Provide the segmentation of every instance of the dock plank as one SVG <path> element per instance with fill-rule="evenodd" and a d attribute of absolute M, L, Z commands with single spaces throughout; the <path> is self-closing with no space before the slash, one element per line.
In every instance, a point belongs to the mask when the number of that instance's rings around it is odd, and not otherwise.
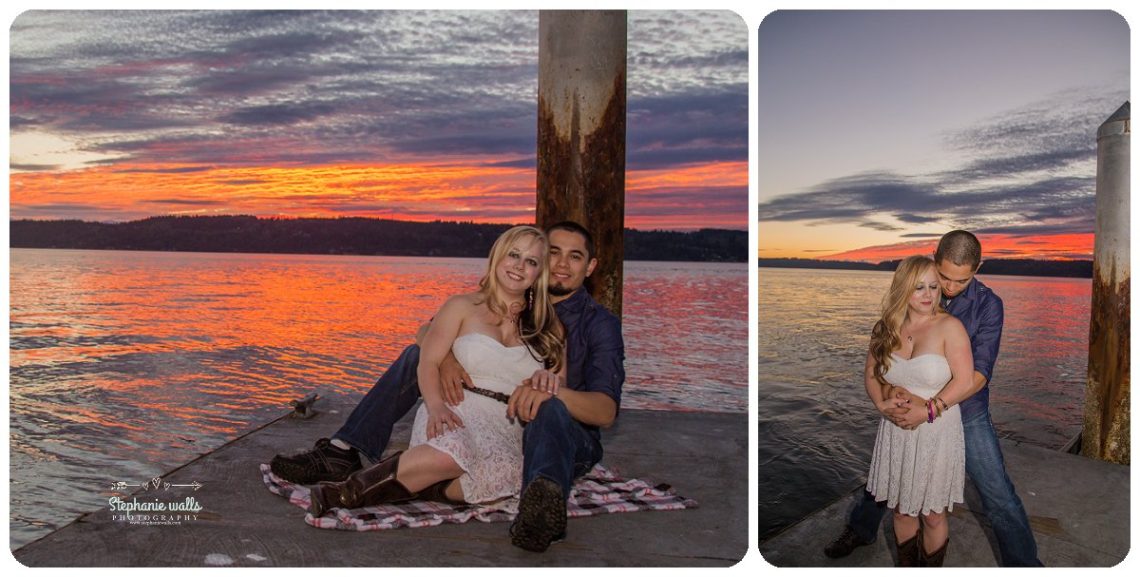
<path fill-rule="evenodd" d="M 1001 443 L 1007 470 L 1025 507 L 1038 544 L 1039 558 L 1047 567 L 1111 567 L 1121 562 L 1128 553 L 1130 545 L 1130 467 L 1002 439 Z M 865 567 L 892 566 L 894 561 L 893 535 L 888 513 L 874 543 L 858 549 L 848 558 L 833 560 L 822 555 L 823 547 L 842 532 L 848 515 L 864 490 L 859 488 L 759 545 L 761 555 L 768 563 L 780 567 Z M 949 517 L 951 541 L 945 561 L 945 566 L 970 567 L 994 567 L 999 565 L 996 541 L 983 514 L 980 499 L 967 477 L 966 504 L 957 505 Z"/>
<path fill-rule="evenodd" d="M 162 476 L 166 483 L 203 483 L 201 490 L 179 493 L 177 497 L 194 496 L 204 508 L 197 519 L 174 526 L 143 526 L 112 519 L 108 508 L 86 514 L 68 525 L 13 552 L 16 559 L 25 566 L 254 566 L 336 567 L 359 566 L 730 566 L 743 559 L 748 549 L 748 494 L 747 415 L 743 413 L 690 413 L 623 410 L 615 426 L 603 432 L 606 465 L 621 474 L 673 485 L 679 493 L 700 502 L 696 509 L 610 514 L 568 521 L 568 539 L 540 555 L 511 546 L 506 523 L 472 522 L 434 527 L 361 532 L 314 529 L 303 522 L 304 511 L 265 489 L 257 467 L 275 455 L 310 448 L 315 439 L 332 434 L 352 408 L 348 399 L 318 402 L 319 415 L 307 420 L 280 418 Z M 391 448 L 407 447 L 411 416 L 398 423 Z"/>

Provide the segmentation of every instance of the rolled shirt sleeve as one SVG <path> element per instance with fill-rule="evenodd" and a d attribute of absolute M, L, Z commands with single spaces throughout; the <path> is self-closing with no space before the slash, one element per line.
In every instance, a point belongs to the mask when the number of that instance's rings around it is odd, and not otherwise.
<path fill-rule="evenodd" d="M 612 315 L 599 315 L 587 328 L 589 335 L 586 339 L 589 349 L 581 391 L 603 392 L 613 399 L 619 408 L 625 375 L 624 368 L 624 342 L 622 337 L 620 321 Z"/>
<path fill-rule="evenodd" d="M 976 332 L 971 340 L 974 365 L 974 369 L 985 377 L 988 384 L 992 377 L 993 370 L 999 351 L 1004 318 L 1004 308 L 1002 300 L 991 291 L 987 290 L 984 299 L 979 303 Z"/>

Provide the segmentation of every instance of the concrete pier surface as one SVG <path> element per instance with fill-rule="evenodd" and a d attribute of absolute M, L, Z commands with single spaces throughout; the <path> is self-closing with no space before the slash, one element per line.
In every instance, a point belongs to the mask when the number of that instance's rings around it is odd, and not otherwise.
<path fill-rule="evenodd" d="M 187 488 L 163 500 L 181 500 L 192 496 L 203 508 L 196 519 L 176 525 L 133 525 L 114 519 L 108 507 L 87 514 L 72 523 L 13 552 L 16 560 L 29 567 L 68 566 L 294 566 L 317 567 L 380 566 L 732 566 L 744 557 L 748 549 L 748 435 L 746 413 L 688 413 L 623 410 L 614 426 L 603 432 L 606 466 L 623 475 L 672 485 L 679 494 L 699 501 L 699 508 L 676 511 L 646 511 L 569 519 L 567 540 L 538 555 L 511 546 L 506 523 L 470 522 L 458 525 L 362 532 L 317 529 L 304 524 L 304 511 L 265 489 L 258 467 L 276 454 L 309 449 L 317 438 L 331 435 L 351 410 L 354 399 L 332 405 L 323 399 L 315 406 L 320 413 L 308 420 L 281 418 L 164 475 L 161 482 L 174 485 L 203 484 L 197 491 Z M 397 426 L 391 448 L 407 447 L 411 415 Z M 139 492 L 138 501 L 149 501 L 153 493 Z"/>
<path fill-rule="evenodd" d="M 1122 561 L 1130 550 L 1130 467 L 1004 440 L 1002 446 L 1008 472 L 1026 509 L 1039 548 L 1039 559 L 1048 567 L 1111 567 Z M 843 531 L 848 515 L 863 492 L 863 486 L 759 545 L 760 553 L 767 562 L 778 567 L 889 567 L 895 562 L 891 516 L 888 512 L 873 544 L 858 548 L 847 558 L 832 560 L 823 555 L 823 548 Z M 947 567 L 994 567 L 999 565 L 996 541 L 983 514 L 979 498 L 967 476 L 966 503 L 956 505 L 950 516 L 950 542 L 945 561 Z"/>

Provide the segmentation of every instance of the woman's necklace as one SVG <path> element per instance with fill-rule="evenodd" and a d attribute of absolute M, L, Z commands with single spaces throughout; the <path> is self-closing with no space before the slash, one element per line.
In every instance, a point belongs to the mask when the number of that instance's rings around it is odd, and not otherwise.
<path fill-rule="evenodd" d="M 913 328 L 913 321 L 910 325 L 900 330 L 900 335 L 905 332 L 909 333 Z M 913 334 L 906 334 L 905 337 L 908 343 L 913 344 Z"/>
<path fill-rule="evenodd" d="M 512 305 L 508 305 L 507 317 L 517 330 L 520 326 L 521 313 L 526 309 L 521 308 L 517 311 L 513 310 L 515 307 L 512 303 Z"/>
<path fill-rule="evenodd" d="M 511 328 L 510 332 L 513 334 L 505 338 L 504 342 L 510 342 L 521 337 L 522 330 L 521 323 L 521 312 L 513 312 L 508 309 L 507 314 L 502 317 L 503 321 L 506 321 L 510 323 Z"/>

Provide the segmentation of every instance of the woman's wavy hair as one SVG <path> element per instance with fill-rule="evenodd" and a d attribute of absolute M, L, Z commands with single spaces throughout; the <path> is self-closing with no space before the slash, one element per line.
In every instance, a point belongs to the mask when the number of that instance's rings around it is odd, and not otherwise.
<path fill-rule="evenodd" d="M 564 329 L 558 318 L 548 292 L 549 278 L 548 261 L 549 243 L 545 234 L 535 227 L 523 225 L 511 228 L 499 236 L 492 247 L 488 260 L 487 271 L 479 283 L 479 292 L 490 310 L 505 320 L 509 314 L 495 271 L 502 260 L 517 241 L 530 237 L 541 244 L 539 274 L 535 282 L 525 293 L 526 308 L 519 314 L 519 328 L 520 338 L 534 357 L 555 373 L 561 369 L 564 349 Z"/>
<path fill-rule="evenodd" d="M 890 287 L 882 299 L 880 320 L 874 325 L 871 337 L 870 352 L 874 362 L 874 375 L 879 384 L 889 384 L 884 378 L 891 365 L 891 353 L 901 346 L 901 328 L 909 314 L 908 301 L 920 278 L 927 270 L 936 268 L 934 260 L 924 256 L 911 256 L 901 261 L 894 273 Z M 934 310 L 938 312 L 942 311 L 940 298 L 935 298 Z"/>

